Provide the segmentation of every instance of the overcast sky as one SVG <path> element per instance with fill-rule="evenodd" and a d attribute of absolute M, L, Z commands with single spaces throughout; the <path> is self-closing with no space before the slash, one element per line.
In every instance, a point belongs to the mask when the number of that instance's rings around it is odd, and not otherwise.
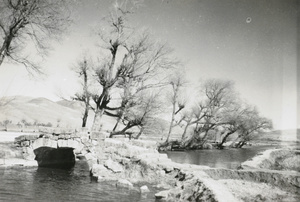
<path fill-rule="evenodd" d="M 299 8 L 296 0 L 145 0 L 143 5 L 137 12 L 132 22 L 135 26 L 148 28 L 158 40 L 166 41 L 175 51 L 175 55 L 184 62 L 187 72 L 187 77 L 194 82 L 208 78 L 221 78 L 233 80 L 242 98 L 257 106 L 262 115 L 273 119 L 275 128 L 291 128 L 300 127 L 297 122 L 297 71 L 297 12 Z M 75 20 L 68 33 L 58 42 L 53 43 L 53 49 L 42 65 L 49 76 L 38 79 L 34 79 L 28 75 L 23 67 L 5 63 L 0 68 L 0 95 L 24 95 L 38 97 L 44 97 L 54 100 L 58 100 L 57 95 L 60 91 L 64 94 L 71 95 L 75 90 L 76 79 L 70 69 L 81 57 L 84 52 L 95 52 L 95 38 L 92 34 L 91 28 L 98 24 L 103 16 L 107 14 L 112 1 L 106 0 L 81 0 L 74 6 Z"/>

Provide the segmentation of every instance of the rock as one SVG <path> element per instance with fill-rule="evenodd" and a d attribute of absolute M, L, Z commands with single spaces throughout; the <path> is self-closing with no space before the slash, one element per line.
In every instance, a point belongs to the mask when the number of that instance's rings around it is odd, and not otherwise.
<path fill-rule="evenodd" d="M 109 159 L 105 161 L 104 165 L 109 169 L 113 171 L 114 173 L 118 173 L 123 172 L 124 169 L 123 168 L 120 164 L 110 159 Z"/>
<path fill-rule="evenodd" d="M 144 184 L 141 188 L 140 186 L 140 192 L 143 193 L 150 192 L 149 188 L 145 185 Z"/>
<path fill-rule="evenodd" d="M 159 192 L 155 194 L 156 199 L 167 199 L 170 191 L 169 190 L 165 190 L 160 192 Z"/>
<path fill-rule="evenodd" d="M 161 184 L 156 185 L 156 188 L 161 189 L 170 189 L 173 187 L 170 185 L 165 183 L 161 183 Z"/>
<path fill-rule="evenodd" d="M 57 146 L 57 141 L 49 139 L 50 138 L 40 138 L 36 140 L 35 140 L 32 145 L 33 150 L 34 150 L 41 147 L 48 147 L 55 148 L 56 150 Z"/>
<path fill-rule="evenodd" d="M 102 176 L 100 175 L 108 171 L 107 168 L 106 169 L 103 165 L 99 164 L 93 164 L 91 168 L 91 174 L 94 176 Z"/>
<path fill-rule="evenodd" d="M 32 149 L 28 147 L 23 147 L 22 151 L 23 153 L 23 158 L 27 160 L 34 160 L 35 159 L 35 155 Z"/>
<path fill-rule="evenodd" d="M 79 142 L 75 140 L 70 139 L 66 140 L 60 139 L 57 141 L 58 147 L 68 147 L 75 148 L 79 147 Z"/>
<path fill-rule="evenodd" d="M 135 140 L 131 140 L 131 142 L 133 145 L 149 149 L 157 149 L 157 143 L 156 141 L 144 140 L 137 140 L 133 139 Z"/>
<path fill-rule="evenodd" d="M 127 180 L 125 179 L 121 179 L 117 181 L 116 186 L 118 187 L 133 188 L 133 184 Z"/>

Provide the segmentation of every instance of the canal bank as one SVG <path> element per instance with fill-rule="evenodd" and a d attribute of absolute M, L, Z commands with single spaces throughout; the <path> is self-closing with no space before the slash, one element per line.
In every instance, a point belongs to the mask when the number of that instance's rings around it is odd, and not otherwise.
<path fill-rule="evenodd" d="M 176 163 L 169 159 L 167 155 L 159 153 L 156 148 L 156 142 L 152 141 L 133 140 L 123 139 L 105 139 L 104 143 L 101 147 L 105 149 L 101 151 L 100 147 L 96 146 L 94 151 L 97 158 L 94 164 L 87 169 L 91 171 L 92 179 L 96 180 L 101 184 L 109 184 L 126 190 L 130 192 L 136 192 L 143 195 L 144 193 L 152 194 L 153 198 L 150 200 L 155 200 L 154 195 L 158 198 L 170 201 L 246 201 L 256 200 L 265 201 L 297 201 L 299 194 L 296 189 L 299 187 L 299 172 L 284 171 L 261 168 L 259 170 L 254 168 L 244 168 L 244 170 L 213 168 L 206 166 Z M 153 191 L 149 193 L 148 190 Z"/>
<path fill-rule="evenodd" d="M 105 139 L 105 154 L 108 158 L 102 163 L 94 164 L 91 171 L 92 175 L 100 181 L 124 179 L 130 182 L 135 183 L 139 181 L 145 181 L 167 185 L 172 188 L 167 189 L 162 192 L 156 194 L 156 198 L 163 198 L 170 201 L 229 201 L 247 201 L 251 200 L 282 201 L 282 199 L 287 199 L 287 201 L 294 201 L 299 199 L 298 187 L 300 186 L 300 172 L 263 169 L 245 169 L 241 170 L 212 168 L 205 166 L 175 163 L 168 158 L 166 154 L 158 153 L 155 147 L 155 143 L 148 141 L 135 141 L 111 139 Z M 239 190 L 247 190 L 245 193 Z"/>

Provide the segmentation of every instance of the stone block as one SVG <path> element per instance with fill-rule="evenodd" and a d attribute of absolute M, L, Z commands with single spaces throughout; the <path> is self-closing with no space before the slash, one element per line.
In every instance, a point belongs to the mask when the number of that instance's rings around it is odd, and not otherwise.
<path fill-rule="evenodd" d="M 27 140 L 35 140 L 39 138 L 39 135 L 27 135 L 23 137 Z"/>
<path fill-rule="evenodd" d="M 96 140 L 92 140 L 92 145 L 97 146 L 98 145 L 98 141 Z"/>
<path fill-rule="evenodd" d="M 67 134 L 66 136 L 65 134 L 65 139 L 70 139 L 71 137 L 71 135 Z"/>
<path fill-rule="evenodd" d="M 82 151 L 84 147 L 84 145 L 79 142 L 78 143 L 78 144 L 76 148 L 74 148 L 74 152 L 77 154 L 78 153 L 82 153 Z M 76 141 L 76 140 L 75 139 L 75 141 Z"/>
<path fill-rule="evenodd" d="M 88 160 L 95 159 L 94 155 L 91 153 L 89 152 L 84 155 L 87 161 Z"/>
<path fill-rule="evenodd" d="M 94 176 L 101 176 L 101 173 L 103 173 L 107 172 L 107 167 L 106 169 L 103 165 L 99 164 L 93 164 L 91 167 L 91 172 L 93 175 Z"/>
<path fill-rule="evenodd" d="M 26 136 L 24 135 L 22 135 L 15 138 L 15 143 L 19 143 L 17 144 L 21 143 L 21 142 L 26 140 Z"/>
<path fill-rule="evenodd" d="M 54 135 L 51 135 L 49 138 L 53 140 L 58 140 L 58 136 Z M 45 138 L 47 138 L 46 136 Z"/>
<path fill-rule="evenodd" d="M 58 147 L 68 147 L 68 143 L 67 140 L 61 139 L 60 138 L 57 142 Z"/>
<path fill-rule="evenodd" d="M 162 191 L 155 194 L 155 198 L 158 199 L 167 199 L 170 191 L 168 190 L 164 190 L 166 191 Z"/>
<path fill-rule="evenodd" d="M 52 138 L 53 135 L 51 134 L 46 134 L 45 133 L 44 138 Z"/>
<path fill-rule="evenodd" d="M 112 146 L 108 146 L 110 147 L 105 147 L 104 150 L 104 152 L 111 154 L 116 153 L 114 152 L 118 152 L 116 151 L 119 149 Z"/>
<path fill-rule="evenodd" d="M 117 188 L 118 187 L 133 188 L 133 184 L 127 180 L 125 179 L 119 179 L 116 184 Z"/>
<path fill-rule="evenodd" d="M 88 152 L 84 149 L 82 149 L 81 152 L 81 154 L 85 156 Z"/>
<path fill-rule="evenodd" d="M 145 148 L 152 149 L 157 149 L 157 143 L 156 141 L 144 140 L 131 140 L 131 142 L 133 145 Z"/>
<path fill-rule="evenodd" d="M 36 140 L 35 140 L 32 145 L 33 150 L 34 150 L 40 147 L 46 147 L 57 148 L 57 141 L 52 140 L 47 138 L 40 138 Z"/>
<path fill-rule="evenodd" d="M 22 151 L 23 149 L 23 158 L 27 160 L 34 160 L 35 159 L 35 155 L 33 151 L 34 150 L 28 147 L 23 147 Z"/>
<path fill-rule="evenodd" d="M 109 138 L 108 138 L 104 140 L 105 146 L 109 147 L 110 146 L 117 147 L 115 148 L 120 148 L 124 147 L 124 146 L 123 142 L 115 139 Z"/>
<path fill-rule="evenodd" d="M 104 162 L 105 167 L 106 167 L 111 170 L 115 173 L 119 173 L 124 171 L 123 167 L 118 163 L 110 159 L 108 159 L 108 160 Z"/>
<path fill-rule="evenodd" d="M 65 139 L 65 135 L 63 134 L 59 134 L 58 137 L 58 139 Z"/>
<path fill-rule="evenodd" d="M 21 141 L 21 146 L 24 147 L 29 147 L 30 145 L 30 141 L 23 141 L 22 143 Z"/>
<path fill-rule="evenodd" d="M 144 184 L 141 188 L 140 186 L 140 191 L 141 193 L 145 193 L 150 192 L 149 188 L 145 185 Z"/>

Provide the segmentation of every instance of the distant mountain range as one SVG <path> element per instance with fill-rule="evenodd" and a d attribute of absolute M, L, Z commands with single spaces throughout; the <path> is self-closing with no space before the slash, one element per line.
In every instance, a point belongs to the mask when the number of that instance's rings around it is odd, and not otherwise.
<path fill-rule="evenodd" d="M 15 124 L 25 122 L 31 124 L 37 123 L 44 124 L 50 123 L 55 127 L 58 125 L 62 127 L 80 127 L 83 107 L 82 107 L 81 103 L 74 101 L 70 101 L 64 100 L 56 102 L 50 100 L 45 98 L 36 98 L 21 96 L 16 96 L 12 97 L 8 97 L 4 98 L 6 101 L 10 101 L 5 105 L 0 107 L 0 121 L 8 120 Z"/>
<path fill-rule="evenodd" d="M 29 125 L 34 125 L 34 123 L 47 125 L 49 123 L 54 127 L 58 126 L 64 128 L 80 128 L 82 123 L 82 113 L 84 109 L 82 103 L 75 101 L 63 100 L 55 102 L 45 98 L 41 97 L 37 98 L 21 96 L 16 96 L 12 97 L 1 98 L 9 102 L 5 105 L 0 107 L 0 123 L 2 123 L 6 120 L 10 120 L 12 125 L 16 125 L 19 123 L 24 125 L 24 122 L 29 123 Z M 161 138 L 163 130 L 165 134 L 165 131 L 169 126 L 169 122 L 163 119 L 157 118 L 151 125 L 144 130 L 144 133 L 151 134 L 151 136 L 157 137 Z M 116 122 L 116 118 L 112 117 L 104 116 L 102 128 L 105 130 L 111 130 L 114 126 Z M 90 110 L 87 123 L 87 127 L 91 128 L 93 122 L 94 116 L 94 112 Z M 124 127 L 121 123 L 119 129 Z"/>
<path fill-rule="evenodd" d="M 0 122 L 7 120 L 11 121 L 12 124 L 16 124 L 25 122 L 33 125 L 34 123 L 45 124 L 51 123 L 52 127 L 58 127 L 77 128 L 81 127 L 83 107 L 82 103 L 75 101 L 63 100 L 55 102 L 45 98 L 37 98 L 21 96 L 16 96 L 12 97 L 7 97 L 3 99 L 9 102 L 5 105 L 0 107 Z M 296 130 L 281 130 L 264 133 L 257 135 L 257 141 L 279 141 L 283 140 L 296 139 L 300 140 L 300 129 Z M 149 126 L 145 132 L 160 139 L 162 133 L 166 133 L 169 126 L 169 122 L 163 119 L 157 118 L 155 122 Z M 103 128 L 106 130 L 111 130 L 116 122 L 115 118 L 105 116 L 103 122 Z M 93 111 L 90 111 L 87 124 L 87 127 L 91 127 L 93 121 L 94 115 Z M 182 132 L 180 128 L 174 129 L 172 137 L 175 138 L 180 138 Z"/>

